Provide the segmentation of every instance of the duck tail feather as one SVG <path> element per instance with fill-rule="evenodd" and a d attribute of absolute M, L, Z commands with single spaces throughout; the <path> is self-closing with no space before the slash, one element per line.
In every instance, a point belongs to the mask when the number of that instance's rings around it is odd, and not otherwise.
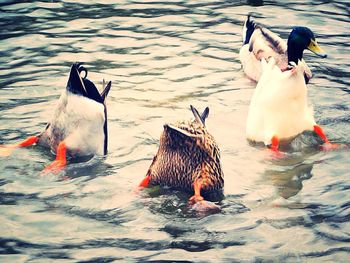
<path fill-rule="evenodd" d="M 109 90 L 110 92 L 112 82 L 110 80 L 104 88 L 101 94 L 102 101 L 104 102 L 107 96 L 108 96 Z"/>
<path fill-rule="evenodd" d="M 75 62 L 71 67 L 71 69 L 67 85 L 67 90 L 72 93 L 86 97 L 95 101 L 99 103 L 103 103 L 103 101 L 102 97 L 99 92 L 94 83 L 87 78 L 88 73 L 87 69 L 83 66 L 81 62 Z M 83 76 L 81 75 L 84 74 Z"/>
<path fill-rule="evenodd" d="M 201 119 L 203 123 L 204 125 L 205 123 L 205 121 L 209 114 L 209 107 L 206 107 L 200 117 L 201 117 Z"/>
<path fill-rule="evenodd" d="M 243 28 L 243 45 L 248 44 L 253 33 L 257 25 L 256 24 L 253 20 L 250 19 L 251 15 L 248 15 Z"/>
<path fill-rule="evenodd" d="M 200 115 L 198 111 L 194 106 L 190 105 L 190 108 L 194 116 L 196 121 L 200 124 L 204 126 L 205 126 L 205 119 L 203 120 L 201 115 Z M 208 112 L 206 109 L 204 111 L 202 115 L 205 117 L 207 117 L 204 115 L 209 114 L 209 109 L 208 107 Z M 207 112 L 206 114 L 206 110 Z"/>
<path fill-rule="evenodd" d="M 99 103 L 103 103 L 103 100 L 98 90 L 93 82 L 86 78 L 83 79 L 87 92 L 87 96 L 85 96 Z"/>
<path fill-rule="evenodd" d="M 74 63 L 71 67 L 69 76 L 66 88 L 67 90 L 68 91 L 74 94 L 80 95 L 83 96 L 87 96 L 87 93 L 84 82 L 83 82 L 78 69 L 79 67 L 79 63 Z"/>

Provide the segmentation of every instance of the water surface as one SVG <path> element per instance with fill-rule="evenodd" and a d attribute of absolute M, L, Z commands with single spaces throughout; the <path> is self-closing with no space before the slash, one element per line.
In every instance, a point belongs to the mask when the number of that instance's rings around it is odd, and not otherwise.
<path fill-rule="evenodd" d="M 55 103 L 66 83 L 70 65 L 77 60 L 85 62 L 91 79 L 101 87 L 103 79 L 114 82 L 108 99 L 109 123 L 109 153 L 106 158 L 70 164 L 64 174 L 58 177 L 53 175 L 39 176 L 40 171 L 55 158 L 49 151 L 34 147 L 16 150 L 12 156 L 0 159 L 0 253 L 2 262 L 90 262 L 180 260 L 199 262 L 257 262 L 266 261 L 301 262 L 343 262 L 350 257 L 349 150 L 323 152 L 316 146 L 302 142 L 314 140 L 310 134 L 293 143 L 287 158 L 273 161 L 262 147 L 250 145 L 245 138 L 245 124 L 249 103 L 256 84 L 244 76 L 237 56 L 242 43 L 241 28 L 246 15 L 251 11 L 257 21 L 286 38 L 294 25 L 310 27 L 329 57 L 323 60 L 306 51 L 304 56 L 315 76 L 309 84 L 309 97 L 314 106 L 316 119 L 333 141 L 349 145 L 350 66 L 349 1 L 265 1 L 263 6 L 254 7 L 243 1 L 177 1 L 56 1 L 0 2 L 0 35 L 0 143 L 13 143 L 43 129 L 53 111 Z M 211 111 L 206 124 L 221 148 L 223 169 L 225 174 L 225 197 L 220 204 L 222 212 L 206 216 L 194 215 L 187 210 L 188 194 L 157 189 L 136 194 L 134 189 L 143 178 L 157 149 L 163 123 L 191 118 L 190 103 L 202 110 L 208 105 Z"/>

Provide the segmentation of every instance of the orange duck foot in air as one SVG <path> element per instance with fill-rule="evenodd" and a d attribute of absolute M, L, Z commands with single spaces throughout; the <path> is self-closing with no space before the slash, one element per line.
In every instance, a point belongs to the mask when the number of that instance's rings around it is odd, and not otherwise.
<path fill-rule="evenodd" d="M 194 190 L 194 195 L 189 199 L 189 203 L 193 211 L 204 213 L 209 212 L 218 212 L 222 209 L 218 206 L 212 202 L 207 201 L 201 196 L 200 192 L 203 185 L 204 185 L 201 179 L 197 179 L 193 184 Z"/>
<path fill-rule="evenodd" d="M 324 143 L 321 147 L 322 150 L 327 151 L 334 150 L 339 148 L 343 148 L 347 146 L 340 144 L 335 144 L 330 142 L 324 132 L 322 128 L 318 125 L 314 125 L 314 131 L 324 142 Z"/>
<path fill-rule="evenodd" d="M 36 136 L 31 136 L 21 142 L 16 144 L 4 145 L 0 145 L 0 157 L 5 157 L 11 155 L 12 151 L 17 148 L 30 146 L 38 142 L 39 138 Z"/>
<path fill-rule="evenodd" d="M 61 142 L 60 142 L 57 148 L 57 151 L 56 160 L 45 168 L 42 172 L 42 174 L 46 174 L 51 172 L 56 174 L 63 170 L 66 166 L 66 155 L 67 149 L 66 145 L 63 141 Z"/>

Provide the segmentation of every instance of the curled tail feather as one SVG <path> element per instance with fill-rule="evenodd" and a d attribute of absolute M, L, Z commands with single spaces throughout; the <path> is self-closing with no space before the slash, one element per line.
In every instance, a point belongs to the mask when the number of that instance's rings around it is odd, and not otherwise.
<path fill-rule="evenodd" d="M 243 45 L 248 44 L 253 33 L 256 27 L 256 25 L 254 21 L 252 20 L 250 20 L 250 15 L 248 15 L 247 20 L 245 22 L 243 29 Z"/>

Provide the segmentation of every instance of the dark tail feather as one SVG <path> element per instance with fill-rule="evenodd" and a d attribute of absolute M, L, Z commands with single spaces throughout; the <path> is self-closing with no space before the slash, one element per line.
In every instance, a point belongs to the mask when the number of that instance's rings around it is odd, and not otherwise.
<path fill-rule="evenodd" d="M 70 92 L 75 94 L 83 96 L 87 96 L 87 92 L 84 84 L 80 75 L 80 73 L 77 66 L 77 63 L 76 63 L 71 66 L 70 73 L 68 80 L 66 89 Z"/>
<path fill-rule="evenodd" d="M 110 80 L 104 88 L 101 94 L 102 101 L 106 101 L 105 100 L 111 88 L 111 86 L 112 82 Z"/>
<path fill-rule="evenodd" d="M 247 19 L 244 26 L 245 36 L 243 44 L 244 45 L 249 43 L 251 36 L 253 33 L 256 27 L 256 25 L 254 21 L 252 20 L 250 20 L 250 15 L 248 15 Z"/>
<path fill-rule="evenodd" d="M 209 109 L 207 106 L 201 115 L 201 118 L 204 124 L 205 124 L 205 121 L 209 114 Z"/>
<path fill-rule="evenodd" d="M 88 95 L 87 97 L 91 99 L 97 101 L 95 102 L 103 103 L 103 100 L 99 92 L 94 84 L 89 79 L 85 78 L 83 79 Z"/>
<path fill-rule="evenodd" d="M 205 118 L 208 116 L 209 112 L 209 108 L 207 107 L 204 111 L 202 115 L 200 115 L 197 109 L 191 105 L 190 104 L 190 108 L 194 116 L 196 121 L 204 126 L 205 126 Z M 203 120 L 202 116 L 205 117 Z"/>
<path fill-rule="evenodd" d="M 88 72 L 86 68 L 82 66 L 82 63 L 76 63 L 72 64 L 70 74 L 67 85 L 67 90 L 75 94 L 83 96 L 88 98 L 94 100 L 99 103 L 103 103 L 103 99 L 98 90 L 94 84 L 94 83 L 87 79 Z M 80 74 L 85 71 L 85 74 L 82 78 Z"/>
<path fill-rule="evenodd" d="M 108 136 L 107 119 L 107 108 L 105 102 L 105 100 L 108 95 L 109 91 L 110 91 L 112 82 L 110 80 L 105 87 L 104 86 L 103 89 L 101 93 L 101 98 L 103 102 L 104 106 L 105 119 L 104 128 L 105 139 L 104 142 L 104 152 L 105 156 L 107 154 L 108 142 Z M 105 85 L 105 81 L 103 79 L 103 87 L 104 85 Z"/>

